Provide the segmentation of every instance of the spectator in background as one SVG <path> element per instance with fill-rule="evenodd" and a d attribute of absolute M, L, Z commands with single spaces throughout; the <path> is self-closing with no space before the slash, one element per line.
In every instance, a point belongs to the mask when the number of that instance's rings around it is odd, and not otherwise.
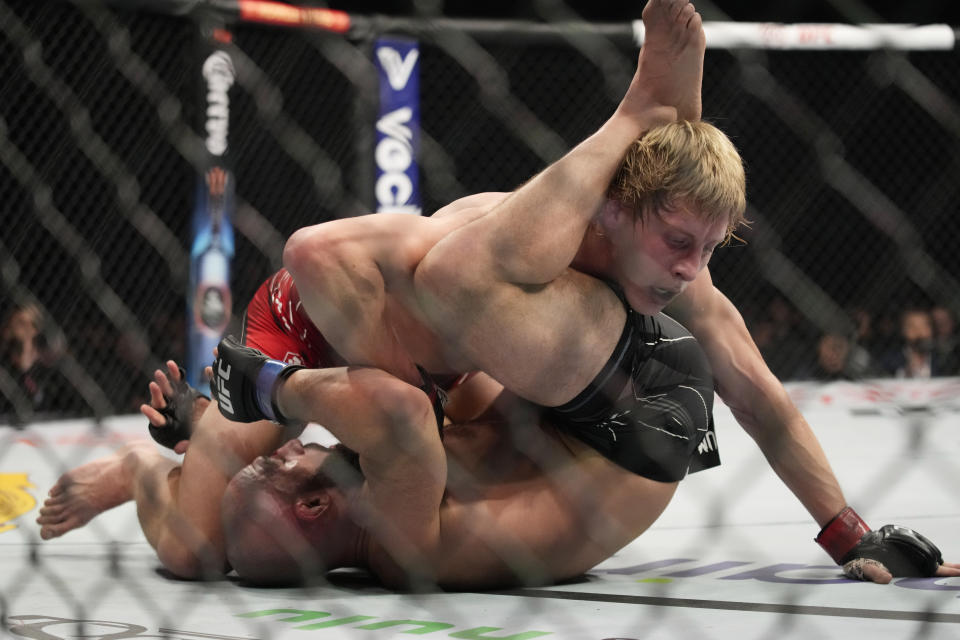
<path fill-rule="evenodd" d="M 882 337 L 877 328 L 877 322 L 874 318 L 874 314 L 867 308 L 863 306 L 853 306 L 848 309 L 848 315 L 854 326 L 854 331 L 852 337 L 852 342 L 867 351 L 871 359 L 875 359 L 877 350 L 882 347 L 878 344 Z"/>
<path fill-rule="evenodd" d="M 878 373 L 867 350 L 841 333 L 828 332 L 821 336 L 817 345 L 817 360 L 814 367 L 813 379 L 828 381 L 839 380 L 857 380 L 876 376 Z"/>
<path fill-rule="evenodd" d="M 843 335 L 836 333 L 827 333 L 822 335 L 817 345 L 817 360 L 814 370 L 813 378 L 820 380 L 847 380 L 851 378 L 847 370 L 847 366 L 850 349 L 850 341 Z"/>
<path fill-rule="evenodd" d="M 939 358 L 942 362 L 943 375 L 960 375 L 960 346 L 956 332 L 956 323 L 954 315 L 951 310 L 943 306 L 938 305 L 933 307 L 930 312 L 934 328 L 934 346 Z"/>
<path fill-rule="evenodd" d="M 938 352 L 934 338 L 934 328 L 933 317 L 928 310 L 917 307 L 909 307 L 902 312 L 900 318 L 900 343 L 897 348 L 888 351 L 882 362 L 887 372 L 899 378 L 916 378 L 921 379 L 955 374 L 957 365 L 949 355 L 945 357 Z"/>
<path fill-rule="evenodd" d="M 778 294 L 772 298 L 767 306 L 766 313 L 754 329 L 762 355 L 773 373 L 782 380 L 792 380 L 809 378 L 813 365 L 812 354 L 814 350 L 815 342 L 808 327 L 797 312 L 794 306 Z"/>
<path fill-rule="evenodd" d="M 898 353 L 901 347 L 900 322 L 901 306 L 893 304 L 874 315 L 872 323 L 871 340 L 865 345 L 870 351 L 874 359 L 880 366 L 883 375 L 893 375 L 894 371 L 890 370 L 890 361 L 894 353 Z"/>
<path fill-rule="evenodd" d="M 20 420 L 31 418 L 38 413 L 48 413 L 77 407 L 77 395 L 71 387 L 67 385 L 54 366 L 64 347 L 58 341 L 53 345 L 48 344 L 43 331 L 44 316 L 40 306 L 30 303 L 11 305 L 3 310 L 0 316 L 0 416 Z"/>
<path fill-rule="evenodd" d="M 17 399 L 9 396 L 16 394 L 32 408 L 38 406 L 43 400 L 44 391 L 35 376 L 33 370 L 40 358 L 41 326 L 41 312 L 36 305 L 15 305 L 6 311 L 0 324 L 0 354 L 2 354 L 2 366 L 15 383 L 15 388 L 4 394 L 4 409 L 8 409 L 7 404 L 17 405 Z"/>

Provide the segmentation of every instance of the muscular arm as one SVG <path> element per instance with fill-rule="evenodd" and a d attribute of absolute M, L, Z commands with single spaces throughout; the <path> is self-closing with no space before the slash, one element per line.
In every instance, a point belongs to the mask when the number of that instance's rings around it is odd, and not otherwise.
<path fill-rule="evenodd" d="M 418 275 L 431 290 L 452 290 L 458 283 L 445 281 L 448 274 L 460 280 L 467 275 L 478 280 L 490 280 L 519 284 L 544 284 L 556 279 L 569 267 L 582 242 L 586 229 L 605 203 L 608 187 L 629 146 L 646 130 L 673 120 L 676 112 L 669 108 L 653 105 L 637 114 L 630 113 L 621 108 L 595 133 L 506 198 L 488 214 L 453 232 L 438 243 L 428 256 Z M 444 279 L 432 287 L 430 281 L 439 276 Z M 453 264 L 455 273 L 446 270 Z"/>
<path fill-rule="evenodd" d="M 148 470 L 137 474 L 134 493 L 139 521 L 148 541 L 155 549 L 163 566 L 180 577 L 193 579 L 217 575 L 227 570 L 224 537 L 220 516 L 220 502 L 228 483 L 237 472 L 258 456 L 275 449 L 286 440 L 297 435 L 299 428 L 282 429 L 271 423 L 263 421 L 241 426 L 224 418 L 217 408 L 215 402 L 211 402 L 198 422 L 182 464 L 165 478 L 159 478 Z"/>
<path fill-rule="evenodd" d="M 446 481 L 446 457 L 438 433 L 431 403 L 420 390 L 378 369 L 362 367 L 302 370 L 291 375 L 279 390 L 278 403 L 283 414 L 296 419 L 321 423 L 345 445 L 358 454 L 364 477 L 369 509 L 356 515 L 378 545 L 383 547 L 406 576 L 422 574 L 435 564 L 440 537 L 440 504 Z M 372 569 L 391 583 L 405 580 L 403 576 L 392 575 L 392 563 L 379 566 L 375 557 Z M 420 576 L 432 580 L 433 576 Z"/>
<path fill-rule="evenodd" d="M 608 187 L 628 149 L 642 133 L 680 118 L 694 120 L 700 118 L 700 92 L 705 42 L 700 17 L 690 3 L 650 0 L 643 11 L 646 37 L 634 77 L 615 112 L 599 130 L 519 189 L 490 213 L 447 237 L 432 251 L 429 258 L 433 265 L 458 264 L 479 270 L 478 279 L 530 285 L 550 283 L 564 273 L 580 247 L 587 227 L 606 201 Z M 446 289 L 450 284 L 442 278 L 437 287 Z M 423 278 L 425 287 L 432 287 L 426 272 Z M 429 272 L 429 265 L 422 265 L 418 273 L 422 270 Z"/>
<path fill-rule="evenodd" d="M 413 269 L 426 252 L 443 234 L 484 214 L 506 194 L 484 193 L 460 199 L 436 212 L 432 218 L 393 214 L 379 214 L 334 221 L 301 229 L 292 235 L 284 249 L 284 264 L 293 276 L 308 314 L 332 346 L 351 364 L 379 367 L 412 384 L 419 384 L 420 378 L 413 363 L 431 367 L 419 355 L 437 350 L 424 345 L 432 337 L 421 325 L 407 292 L 411 288 Z"/>
<path fill-rule="evenodd" d="M 708 271 L 704 270 L 694 283 L 666 311 L 688 328 L 703 346 L 713 370 L 717 391 L 741 425 L 759 446 L 773 469 L 819 524 L 824 525 L 846 506 L 842 492 L 822 449 L 808 424 L 791 400 L 780 382 L 768 368 L 750 335 L 740 314 L 731 302 L 714 287 Z"/>
<path fill-rule="evenodd" d="M 618 299 L 600 282 L 570 268 L 586 238 L 586 230 L 599 212 L 606 212 L 608 187 L 628 149 L 644 131 L 674 121 L 681 113 L 686 119 L 698 117 L 704 46 L 700 19 L 692 5 L 684 1 L 650 0 L 643 14 L 647 37 L 638 62 L 637 71 L 621 103 L 607 122 L 595 133 L 512 194 L 488 214 L 444 236 L 424 257 L 415 272 L 415 292 L 432 328 L 479 369 L 489 373 L 515 393 L 535 403 L 555 406 L 570 400 L 596 376 L 615 343 L 609 342 L 623 327 L 624 311 Z M 604 273 L 609 255 L 597 249 L 576 266 L 592 273 Z"/>

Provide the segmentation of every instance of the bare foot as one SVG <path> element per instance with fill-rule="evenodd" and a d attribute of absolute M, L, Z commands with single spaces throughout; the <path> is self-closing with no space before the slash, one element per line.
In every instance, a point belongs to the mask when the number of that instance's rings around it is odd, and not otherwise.
<path fill-rule="evenodd" d="M 41 526 L 40 535 L 45 540 L 61 536 L 69 531 L 83 526 L 96 516 L 133 498 L 133 482 L 135 465 L 145 459 L 160 455 L 151 441 L 143 441 L 127 445 L 110 456 L 85 464 L 62 475 L 49 492 L 46 500 L 40 510 L 37 522 Z"/>
<path fill-rule="evenodd" d="M 701 18 L 689 0 L 649 0 L 642 13 L 645 30 L 644 42 L 639 57 L 637 71 L 621 106 L 629 112 L 641 112 L 654 106 L 664 106 L 676 108 L 679 119 L 698 120 L 701 116 L 701 94 L 705 40 Z"/>

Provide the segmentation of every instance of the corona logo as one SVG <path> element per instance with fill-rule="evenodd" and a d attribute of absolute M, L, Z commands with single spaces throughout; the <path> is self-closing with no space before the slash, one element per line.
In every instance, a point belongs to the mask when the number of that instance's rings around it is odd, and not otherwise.
<path fill-rule="evenodd" d="M 17 525 L 10 522 L 30 511 L 36 506 L 36 499 L 26 489 L 35 487 L 27 479 L 27 474 L 23 473 L 14 474 L 6 473 L 0 473 L 0 533 L 15 529 Z"/>
<path fill-rule="evenodd" d="M 203 65 L 202 73 L 207 85 L 207 104 L 205 129 L 207 133 L 205 144 L 207 149 L 212 155 L 221 156 L 226 152 L 228 144 L 229 102 L 228 92 L 235 79 L 235 73 L 232 61 L 228 54 L 223 51 L 216 51 L 207 58 Z"/>

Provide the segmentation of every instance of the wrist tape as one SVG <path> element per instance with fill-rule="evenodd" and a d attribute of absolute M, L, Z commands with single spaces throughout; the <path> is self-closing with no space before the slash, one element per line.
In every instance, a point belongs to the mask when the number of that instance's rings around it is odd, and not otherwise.
<path fill-rule="evenodd" d="M 869 527 L 851 507 L 845 507 L 842 511 L 823 527 L 815 540 L 833 559 L 838 564 L 843 564 L 842 560 L 850 550 L 858 544 L 863 536 L 870 531 Z"/>
<path fill-rule="evenodd" d="M 284 425 L 290 422 L 282 413 L 277 404 L 277 394 L 281 382 L 298 370 L 305 368 L 298 365 L 289 365 L 279 360 L 267 359 L 257 374 L 255 385 L 257 406 L 267 419 L 276 423 Z"/>

